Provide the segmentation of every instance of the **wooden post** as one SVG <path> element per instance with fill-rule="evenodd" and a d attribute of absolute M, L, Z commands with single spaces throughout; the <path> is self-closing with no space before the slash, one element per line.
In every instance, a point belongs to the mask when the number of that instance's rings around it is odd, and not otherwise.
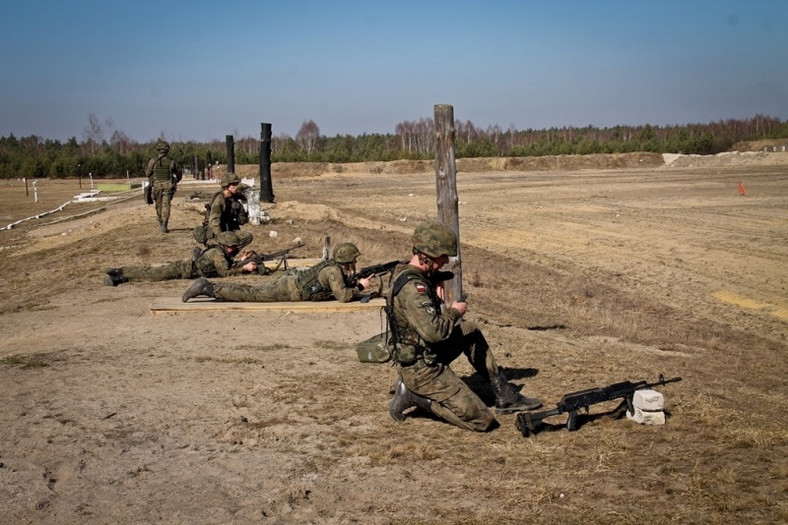
<path fill-rule="evenodd" d="M 235 173 L 234 143 L 234 139 L 232 135 L 226 135 L 227 164 L 227 173 Z"/>
<path fill-rule="evenodd" d="M 261 123 L 260 160 L 259 159 L 260 182 L 260 202 L 274 203 L 274 196 L 272 188 L 271 171 L 271 143 L 272 131 L 270 123 Z"/>
<path fill-rule="evenodd" d="M 459 301 L 462 296 L 462 275 L 459 228 L 458 207 L 458 198 L 456 181 L 455 136 L 453 105 L 434 105 L 435 123 L 435 163 L 437 194 L 437 209 L 439 222 L 445 224 L 457 234 L 458 242 L 458 252 L 456 257 L 451 257 L 447 268 L 456 275 L 452 280 L 445 283 L 445 304 L 450 304 L 455 300 Z"/>

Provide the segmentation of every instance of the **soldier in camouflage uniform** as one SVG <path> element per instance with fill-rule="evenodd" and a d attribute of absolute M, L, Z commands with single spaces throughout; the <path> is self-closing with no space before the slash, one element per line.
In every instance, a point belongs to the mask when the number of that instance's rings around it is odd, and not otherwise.
<path fill-rule="evenodd" d="M 310 268 L 303 270 L 296 269 L 288 271 L 274 282 L 254 286 L 235 283 L 213 283 L 206 279 L 197 279 L 185 292 L 182 297 L 183 302 L 198 296 L 207 296 L 222 301 L 245 302 L 278 302 L 317 301 L 335 299 L 341 302 L 348 302 L 361 298 L 361 292 L 370 285 L 371 277 L 360 279 L 355 278 L 357 258 L 362 254 L 353 243 L 341 243 L 334 249 L 333 258 L 325 260 Z"/>
<path fill-rule="evenodd" d="M 223 231 L 234 231 L 242 241 L 249 245 L 253 238 L 252 233 L 241 231 L 241 226 L 247 223 L 249 219 L 247 211 L 243 204 L 246 199 L 241 189 L 241 179 L 236 173 L 228 172 L 222 175 L 220 191 L 212 195 L 210 202 L 206 207 L 206 216 L 202 226 L 204 240 L 197 240 L 206 243 Z"/>
<path fill-rule="evenodd" d="M 443 302 L 443 283 L 431 277 L 437 274 L 448 276 L 448 272 L 439 272 L 440 268 L 447 264 L 450 257 L 458 254 L 458 238 L 450 228 L 438 222 L 430 221 L 418 226 L 414 231 L 412 257 L 409 263 L 398 266 L 393 272 L 387 304 L 390 327 L 395 344 L 394 355 L 398 373 L 394 396 L 389 405 L 389 413 L 396 421 L 404 421 L 406 409 L 418 407 L 462 428 L 477 431 L 488 431 L 496 425 L 495 417 L 489 408 L 450 368 L 450 364 L 463 353 L 478 373 L 489 381 L 496 400 L 496 411 L 502 413 L 535 409 L 543 405 L 539 399 L 523 397 L 508 381 L 500 369 L 482 333 L 474 323 L 463 319 L 467 306 L 466 301 L 455 301 L 447 307 Z"/>
<path fill-rule="evenodd" d="M 257 264 L 252 261 L 245 263 L 242 267 L 240 263 L 251 253 L 245 252 L 242 256 L 241 261 L 237 261 L 233 258 L 246 246 L 234 232 L 222 232 L 207 249 L 202 249 L 195 247 L 191 258 L 153 267 L 145 266 L 130 266 L 119 268 L 108 268 L 103 279 L 106 286 L 116 286 L 125 282 L 140 281 L 159 281 L 175 279 L 193 279 L 199 277 L 225 277 L 257 271 Z"/>
<path fill-rule="evenodd" d="M 170 147 L 166 141 L 159 140 L 156 147 L 157 153 L 156 157 L 150 159 L 145 172 L 152 187 L 152 197 L 156 206 L 156 211 L 160 227 L 162 233 L 167 233 L 170 214 L 170 204 L 178 184 L 181 180 L 182 174 L 176 162 L 168 155 Z"/>

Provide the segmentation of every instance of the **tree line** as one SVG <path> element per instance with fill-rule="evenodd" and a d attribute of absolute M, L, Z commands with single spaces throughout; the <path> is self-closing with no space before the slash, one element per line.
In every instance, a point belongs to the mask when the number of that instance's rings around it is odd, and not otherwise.
<path fill-rule="evenodd" d="M 669 126 L 644 125 L 638 126 L 621 125 L 603 128 L 592 126 L 517 130 L 512 126 L 505 130 L 496 125 L 481 128 L 468 121 L 455 121 L 455 149 L 457 158 L 484 157 L 517 157 L 606 153 L 647 152 L 693 154 L 713 154 L 728 151 L 738 142 L 788 138 L 788 120 L 761 115 L 749 119 Z M 111 118 L 102 123 L 91 113 L 81 141 L 73 137 L 64 142 L 33 136 L 18 138 L 13 135 L 0 137 L 0 178 L 61 178 L 91 175 L 98 178 L 141 177 L 149 158 L 154 154 L 156 141 L 136 142 L 115 128 Z M 271 139 L 271 162 L 350 162 L 433 159 L 434 121 L 426 117 L 415 121 L 398 123 L 393 134 L 375 134 L 323 136 L 313 120 L 305 121 L 294 138 L 283 133 Z M 204 144 L 192 141 L 171 143 L 171 155 L 182 166 L 196 173 L 204 164 L 227 163 L 226 142 L 215 140 Z M 234 138 L 235 164 L 259 164 L 260 142 L 257 137 Z"/>

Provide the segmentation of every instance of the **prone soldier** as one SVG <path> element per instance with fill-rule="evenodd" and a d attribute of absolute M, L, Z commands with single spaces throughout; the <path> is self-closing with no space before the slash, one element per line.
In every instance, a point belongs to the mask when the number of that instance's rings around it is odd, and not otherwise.
<path fill-rule="evenodd" d="M 317 301 L 335 299 L 341 302 L 348 302 L 362 298 L 362 291 L 369 287 L 372 277 L 356 278 L 356 262 L 361 253 L 353 243 L 343 243 L 336 246 L 332 258 L 324 260 L 310 268 L 289 270 L 273 283 L 267 283 L 254 286 L 236 283 L 214 283 L 205 278 L 197 279 L 183 294 L 182 301 L 186 302 L 193 297 L 206 296 L 221 301 L 248 302 L 276 302 Z"/>
<path fill-rule="evenodd" d="M 224 277 L 257 272 L 257 263 L 253 261 L 248 261 L 241 266 L 235 257 L 248 243 L 243 243 L 235 232 L 221 232 L 210 246 L 204 249 L 195 246 L 191 258 L 172 262 L 158 266 L 129 266 L 107 269 L 104 276 L 104 284 L 108 286 L 116 286 L 123 283 L 137 281 L 161 281 L 175 279 L 193 279 L 199 277 Z M 241 255 L 241 263 L 253 253 L 245 250 Z"/>

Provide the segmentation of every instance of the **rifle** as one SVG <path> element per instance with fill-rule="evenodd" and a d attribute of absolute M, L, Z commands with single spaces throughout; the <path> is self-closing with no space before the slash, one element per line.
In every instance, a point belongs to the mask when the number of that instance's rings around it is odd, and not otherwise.
<path fill-rule="evenodd" d="M 383 275 L 392 271 L 401 262 L 397 260 L 393 260 L 386 263 L 364 267 L 357 272 L 355 276 L 356 279 L 361 279 L 376 276 Z"/>
<path fill-rule="evenodd" d="M 558 403 L 555 409 L 542 411 L 536 413 L 526 412 L 518 412 L 515 424 L 516 428 L 522 433 L 523 437 L 528 437 L 538 431 L 542 425 L 545 418 L 555 415 L 567 413 L 568 415 L 566 426 L 569 431 L 577 430 L 578 426 L 577 419 L 578 410 L 583 407 L 588 414 L 589 406 L 606 401 L 623 398 L 624 400 L 614 412 L 620 411 L 625 405 L 630 414 L 634 413 L 633 398 L 635 391 L 669 383 L 681 381 L 681 377 L 666 379 L 661 373 L 657 381 L 649 383 L 644 380 L 636 382 L 625 381 L 600 388 L 592 388 L 571 393 L 564 395 Z"/>
<path fill-rule="evenodd" d="M 268 254 L 257 254 L 256 252 L 252 252 L 248 257 L 237 263 L 236 266 L 241 267 L 245 266 L 248 262 L 255 262 L 258 267 L 258 274 L 263 275 L 271 272 L 265 267 L 264 262 L 274 260 L 281 258 L 280 264 L 284 263 L 286 267 L 287 256 L 289 252 L 306 245 L 302 242 L 301 242 L 296 245 L 292 247 Z"/>

